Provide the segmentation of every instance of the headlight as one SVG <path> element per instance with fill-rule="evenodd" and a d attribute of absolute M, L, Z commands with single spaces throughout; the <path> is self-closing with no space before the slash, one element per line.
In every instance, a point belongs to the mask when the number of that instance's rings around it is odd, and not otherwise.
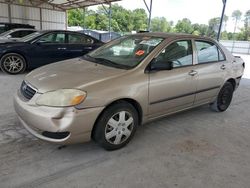
<path fill-rule="evenodd" d="M 87 95 L 86 92 L 80 90 L 74 89 L 62 89 L 54 91 L 48 92 L 47 92 L 43 94 L 37 98 L 36 103 L 38 105 L 44 106 L 59 107 L 63 107 L 74 106 L 79 104 L 84 101 Z"/>

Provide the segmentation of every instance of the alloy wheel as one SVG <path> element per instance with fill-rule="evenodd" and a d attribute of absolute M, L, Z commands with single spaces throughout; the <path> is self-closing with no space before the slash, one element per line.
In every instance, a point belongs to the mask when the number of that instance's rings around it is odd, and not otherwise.
<path fill-rule="evenodd" d="M 15 56 L 16 55 L 13 55 L 6 57 L 3 62 L 3 68 L 9 73 L 15 74 L 20 72 L 24 67 L 24 63 L 21 57 Z"/>

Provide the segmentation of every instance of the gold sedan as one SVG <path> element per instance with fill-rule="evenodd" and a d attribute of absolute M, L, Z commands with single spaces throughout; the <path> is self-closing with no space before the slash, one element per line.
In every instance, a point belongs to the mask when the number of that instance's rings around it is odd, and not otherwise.
<path fill-rule="evenodd" d="M 103 147 L 108 150 L 118 149 L 126 145 L 134 135 L 138 125 L 180 111 L 206 104 L 210 104 L 212 109 L 218 111 L 225 111 L 230 104 L 234 91 L 239 84 L 244 68 L 244 63 L 241 58 L 235 57 L 221 45 L 210 38 L 193 36 L 161 33 L 141 33 L 133 35 L 125 36 L 113 41 L 82 57 L 59 62 L 36 69 L 27 75 L 16 95 L 14 101 L 15 109 L 22 124 L 30 133 L 43 140 L 63 144 L 67 144 L 88 141 L 92 138 Z"/>

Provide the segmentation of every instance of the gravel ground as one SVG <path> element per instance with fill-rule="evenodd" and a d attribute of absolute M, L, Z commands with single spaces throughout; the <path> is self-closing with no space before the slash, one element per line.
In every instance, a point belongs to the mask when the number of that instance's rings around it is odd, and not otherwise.
<path fill-rule="evenodd" d="M 69 146 L 60 149 L 55 145 L 38 140 L 28 133 L 18 122 L 12 104 L 12 97 L 25 75 L 11 76 L 0 73 L 0 92 L 1 96 L 0 101 L 0 187 L 50 187 L 106 187 L 110 188 L 125 187 L 153 188 L 162 187 L 199 188 L 203 187 L 210 188 L 249 188 L 250 182 L 250 97 L 250 56 L 243 56 L 246 62 L 246 72 L 239 88 L 235 93 L 232 105 L 225 113 L 217 113 L 210 111 L 208 107 L 204 106 L 170 116 L 140 127 L 131 143 L 126 147 L 118 151 L 108 152 L 100 148 L 93 142 Z"/>

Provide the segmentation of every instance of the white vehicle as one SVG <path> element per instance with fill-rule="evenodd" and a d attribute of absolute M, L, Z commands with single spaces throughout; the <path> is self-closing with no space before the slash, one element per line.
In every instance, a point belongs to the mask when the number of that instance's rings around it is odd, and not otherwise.
<path fill-rule="evenodd" d="M 0 34 L 0 40 L 9 40 L 7 39 L 15 40 L 19 39 L 32 33 L 36 31 L 35 29 L 25 28 L 19 28 L 17 29 L 13 29 Z"/>

